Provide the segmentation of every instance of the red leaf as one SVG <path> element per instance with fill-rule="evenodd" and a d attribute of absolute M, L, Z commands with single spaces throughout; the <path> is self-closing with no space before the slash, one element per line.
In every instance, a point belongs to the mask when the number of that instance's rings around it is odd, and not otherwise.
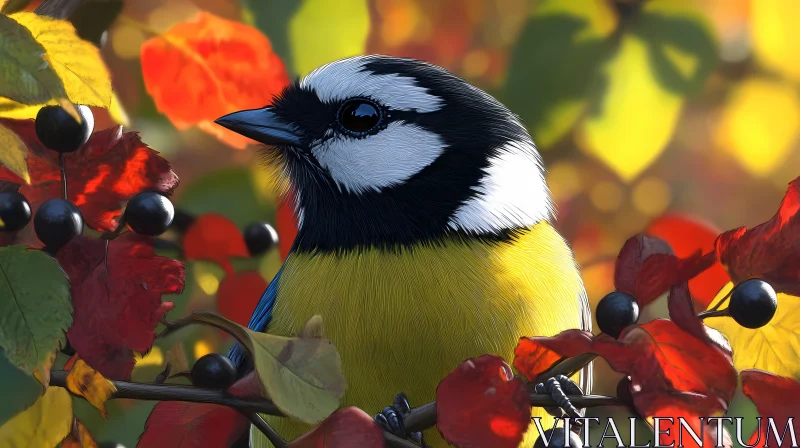
<path fill-rule="evenodd" d="M 800 383 L 793 379 L 779 376 L 771 373 L 757 370 L 744 370 L 740 375 L 744 394 L 751 399 L 756 406 L 760 416 L 764 417 L 761 423 L 761 427 L 755 431 L 747 445 L 752 445 L 757 442 L 760 448 L 767 442 L 769 447 L 777 447 L 775 435 L 768 425 L 766 417 L 772 417 L 779 434 L 783 433 L 784 429 L 791 417 L 795 435 L 800 437 L 800 421 L 797 416 L 800 412 Z M 791 438 L 787 430 L 786 436 L 781 446 L 791 446 Z M 769 430 L 769 441 L 765 438 Z"/>
<path fill-rule="evenodd" d="M 308 433 L 296 439 L 289 444 L 289 448 L 384 448 L 383 430 L 373 422 L 373 418 L 360 409 L 351 406 L 340 409 L 333 413 L 318 426 Z"/>
<path fill-rule="evenodd" d="M 217 263 L 230 275 L 234 273 L 229 257 L 248 257 L 249 253 L 242 233 L 234 223 L 224 216 L 212 213 L 198 216 L 187 230 L 183 238 L 184 256 L 186 260 L 209 260 Z"/>
<path fill-rule="evenodd" d="M 143 77 L 147 91 L 153 98 L 159 111 L 163 113 L 180 129 L 195 125 L 237 148 L 242 148 L 253 141 L 213 124 L 214 119 L 238 110 L 264 107 L 290 82 L 282 60 L 272 51 L 270 40 L 255 28 L 202 11 L 191 20 L 175 25 L 162 35 L 151 38 L 141 46 L 141 61 Z"/>
<path fill-rule="evenodd" d="M 561 356 L 572 357 L 587 353 L 594 353 L 605 358 L 614 371 L 631 376 L 631 393 L 636 410 L 645 417 L 685 417 L 699 435 L 700 425 L 699 417 L 706 417 L 725 411 L 735 391 L 737 378 L 728 355 L 713 344 L 708 344 L 683 330 L 672 321 L 660 319 L 641 325 L 634 325 L 626 329 L 617 341 L 605 334 L 594 336 L 581 330 L 567 330 L 552 338 L 538 337 L 523 339 L 526 353 L 540 353 L 534 346 L 539 345 Z M 541 371 L 521 371 L 532 382 Z M 674 439 L 662 434 L 660 444 L 667 444 Z M 524 365 L 526 361 L 515 359 L 515 365 Z M 674 437 L 679 433 L 673 430 L 669 433 Z M 707 439 L 713 435 L 706 433 Z"/>
<path fill-rule="evenodd" d="M 676 257 L 685 258 L 691 256 L 699 250 L 705 253 L 714 252 L 714 243 L 720 232 L 717 228 L 710 224 L 692 217 L 678 214 L 667 214 L 651 222 L 645 232 L 646 234 L 664 239 L 674 249 Z M 715 260 L 711 267 L 689 280 L 689 287 L 692 297 L 698 304 L 699 308 L 706 309 L 719 291 L 730 280 L 721 263 Z"/>
<path fill-rule="evenodd" d="M 536 380 L 540 375 L 550 369 L 558 361 L 565 357 L 530 338 L 522 337 L 519 342 L 515 350 L 515 358 L 513 362 L 514 368 L 532 382 Z"/>
<path fill-rule="evenodd" d="M 184 287 L 185 266 L 178 261 L 155 255 L 152 238 L 144 237 L 131 232 L 126 232 L 109 242 L 82 236 L 75 238 L 58 251 L 56 257 L 70 279 L 74 311 L 73 324 L 67 333 L 71 344 L 82 359 L 108 379 L 129 380 L 134 364 L 134 351 L 144 353 L 151 348 L 154 338 L 154 330 L 162 316 L 173 307 L 172 302 L 162 302 L 161 295 L 180 293 Z"/>
<path fill-rule="evenodd" d="M 530 424 L 531 413 L 528 389 L 519 377 L 513 377 L 510 367 L 498 356 L 484 355 L 464 362 L 440 382 L 436 392 L 437 410 L 437 428 L 447 441 L 462 448 L 478 447 L 517 448 Z"/>
<path fill-rule="evenodd" d="M 792 181 L 777 213 L 768 221 L 749 230 L 744 227 L 728 231 L 719 236 L 716 242 L 716 251 L 720 260 L 727 270 L 732 280 L 737 283 L 750 278 L 760 278 L 769 283 L 776 291 L 794 295 L 800 295 L 800 220 L 797 215 L 800 210 L 800 177 Z"/>
<path fill-rule="evenodd" d="M 223 316 L 243 326 L 247 326 L 251 316 L 262 295 L 266 289 L 268 285 L 267 281 L 256 271 L 249 271 L 236 274 L 227 275 L 220 283 L 217 293 L 217 310 Z"/>
<path fill-rule="evenodd" d="M 667 243 L 658 238 L 638 235 L 629 239 L 620 251 L 615 269 L 615 286 L 618 291 L 625 292 L 633 296 L 641 307 L 646 306 L 674 285 L 687 281 L 710 267 L 716 261 L 712 252 L 704 256 L 699 251 L 684 259 L 676 257 Z"/>
<path fill-rule="evenodd" d="M 146 145 L 135 132 L 122 133 L 122 127 L 114 127 L 94 133 L 83 147 L 75 152 L 64 155 L 68 197 L 81 211 L 85 223 L 91 228 L 102 231 L 110 231 L 117 228 L 124 204 L 134 195 L 145 190 L 154 190 L 169 194 L 178 184 L 178 178 L 167 161 Z M 27 163 L 32 183 L 27 185 L 13 173 L 0 165 L 0 179 L 21 184 L 19 191 L 28 199 L 34 212 L 42 202 L 50 198 L 61 197 L 62 189 L 57 153 L 45 148 L 37 138 L 33 120 L 0 120 L 0 124 L 10 127 L 24 140 L 29 150 Z M 35 246 L 39 242 L 33 239 Z"/>
<path fill-rule="evenodd" d="M 174 401 L 165 401 L 156 404 L 146 422 L 144 431 L 138 441 L 137 448 L 209 448 L 230 447 L 250 428 L 250 422 L 244 415 L 233 409 L 225 406 L 205 403 L 194 403 Z"/>

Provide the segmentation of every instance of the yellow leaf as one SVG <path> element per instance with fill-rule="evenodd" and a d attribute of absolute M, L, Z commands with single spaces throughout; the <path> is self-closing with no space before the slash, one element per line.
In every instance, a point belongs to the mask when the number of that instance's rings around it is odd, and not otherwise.
<path fill-rule="evenodd" d="M 0 97 L 6 97 L 3 102 L 31 104 L 48 101 L 57 98 L 62 98 L 66 95 L 64 86 L 47 55 L 45 49 L 35 38 L 31 31 L 21 24 L 7 16 L 0 14 Z M 0 110 L 6 109 L 5 105 L 0 105 Z"/>
<path fill-rule="evenodd" d="M 794 86 L 783 81 L 759 78 L 751 78 L 737 85 L 727 102 L 722 113 L 720 121 L 715 133 L 715 140 L 717 145 L 729 151 L 744 168 L 754 175 L 764 177 L 769 175 L 784 162 L 792 149 L 800 127 L 800 103 Z"/>
<path fill-rule="evenodd" d="M 111 118 L 117 123 L 126 127 L 130 126 L 130 119 L 115 92 L 112 93 L 111 103 L 108 110 Z"/>
<path fill-rule="evenodd" d="M 99 410 L 102 416 L 106 417 L 106 410 L 104 404 L 116 391 L 116 387 L 108 380 L 82 360 L 78 359 L 67 374 L 66 385 L 70 392 L 83 397 Z"/>
<path fill-rule="evenodd" d="M 35 378 L 40 382 L 45 390 L 48 389 L 50 380 L 52 367 L 55 361 L 56 357 L 56 352 L 54 349 L 49 355 L 45 360 L 45 361 L 35 368 L 32 373 Z"/>
<path fill-rule="evenodd" d="M 69 433 L 73 419 L 72 400 L 66 389 L 59 387 L 50 387 L 32 406 L 13 417 L 0 427 L 0 445 L 4 448 L 55 447 Z"/>
<path fill-rule="evenodd" d="M 27 183 L 30 184 L 30 178 L 27 167 L 27 149 L 23 141 L 12 131 L 6 127 L 0 125 L 0 148 L 3 148 L 0 152 L 0 164 L 16 174 Z M 0 229 L 4 228 L 1 222 L 0 224 Z"/>
<path fill-rule="evenodd" d="M 579 129 L 578 143 L 584 151 L 595 156 L 616 172 L 623 181 L 630 182 L 655 161 L 671 138 L 683 105 L 682 96 L 664 88 L 657 78 L 657 74 L 651 65 L 647 43 L 637 35 L 625 35 L 616 54 L 604 69 L 608 84 L 596 111 L 587 118 Z"/>
<path fill-rule="evenodd" d="M 61 448 L 99 448 L 88 429 L 83 423 L 76 419 L 74 419 L 71 431 L 61 443 Z"/>
<path fill-rule="evenodd" d="M 72 103 L 109 108 L 112 102 L 112 92 L 110 76 L 97 48 L 92 44 L 78 37 L 73 26 L 68 22 L 26 12 L 21 12 L 9 16 L 30 30 L 35 39 L 46 51 L 47 57 L 56 73 L 61 80 L 67 97 Z M 35 114 L 31 115 L 31 107 L 27 107 L 7 99 L 0 99 L 0 110 L 3 116 L 14 118 L 33 118 Z M 47 104 L 57 104 L 52 101 L 47 101 Z"/>
<path fill-rule="evenodd" d="M 339 59 L 364 53 L 370 26 L 369 13 L 366 0 L 340 0 L 335 2 L 328 0 L 305 0 L 300 8 L 291 20 L 289 27 L 289 36 L 295 72 L 303 76 L 319 66 Z"/>
<path fill-rule="evenodd" d="M 777 311 L 772 320 L 764 327 L 757 329 L 747 329 L 737 324 L 732 318 L 726 317 L 706 318 L 705 324 L 721 332 L 729 341 L 733 350 L 733 359 L 735 368 L 739 371 L 747 369 L 758 369 L 793 378 L 800 380 L 800 298 L 779 293 Z M 710 309 L 732 290 L 733 284 L 729 283 L 719 293 L 709 306 Z"/>
<path fill-rule="evenodd" d="M 800 4 L 795 0 L 752 0 L 751 9 L 751 33 L 754 52 L 758 60 L 765 66 L 779 72 L 796 81 L 800 81 L 800 60 L 797 56 L 800 52 Z"/>

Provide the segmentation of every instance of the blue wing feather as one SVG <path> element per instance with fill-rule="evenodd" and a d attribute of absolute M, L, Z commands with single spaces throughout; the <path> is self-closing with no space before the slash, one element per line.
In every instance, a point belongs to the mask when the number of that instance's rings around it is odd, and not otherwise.
<path fill-rule="evenodd" d="M 279 279 L 283 268 L 282 266 L 263 294 L 252 315 L 248 325 L 248 329 L 261 332 L 265 331 L 271 319 L 273 307 L 277 296 Z M 228 356 L 235 366 L 241 367 L 246 358 L 244 350 L 238 343 L 229 351 Z"/>

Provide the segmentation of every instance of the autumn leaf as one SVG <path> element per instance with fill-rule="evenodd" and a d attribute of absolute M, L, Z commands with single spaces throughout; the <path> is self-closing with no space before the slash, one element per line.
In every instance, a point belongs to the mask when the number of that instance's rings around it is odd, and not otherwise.
<path fill-rule="evenodd" d="M 37 41 L 29 29 L 12 18 L 4 15 L 0 15 L 0 97 L 5 97 L 21 103 L 30 104 L 43 103 L 55 98 L 63 98 L 67 97 L 62 81 L 56 73 L 47 56 L 45 48 Z"/>
<path fill-rule="evenodd" d="M 775 433 L 771 432 L 767 417 L 772 418 L 778 434 L 782 434 L 791 422 L 793 429 L 785 432 L 786 436 L 781 446 L 789 446 L 791 439 L 788 434 L 800 434 L 800 421 L 796 420 L 800 408 L 800 383 L 793 379 L 758 370 L 747 370 L 740 373 L 743 393 L 756 405 L 758 412 L 764 419 L 747 444 L 753 446 L 778 447 L 774 439 Z"/>
<path fill-rule="evenodd" d="M 30 175 L 29 175 L 26 161 L 28 151 L 23 141 L 12 131 L 0 123 L 0 146 L 3 150 L 0 154 L 0 164 L 15 174 L 27 184 L 30 183 Z M 3 225 L 0 221 L 0 230 Z"/>
<path fill-rule="evenodd" d="M 141 141 L 136 132 L 123 133 L 121 127 L 115 127 L 94 133 L 83 147 L 75 152 L 63 155 L 67 179 L 68 197 L 81 211 L 84 220 L 89 227 L 102 231 L 113 231 L 118 225 L 124 204 L 134 195 L 145 190 L 154 190 L 168 194 L 178 185 L 178 179 L 167 161 Z M 31 185 L 22 185 L 19 191 L 30 201 L 33 213 L 43 201 L 55 197 L 60 197 L 62 186 L 56 152 L 46 149 L 36 137 L 34 120 L 0 120 L 0 125 L 6 125 L 20 136 L 29 148 L 27 165 L 31 178 Z M 23 183 L 18 175 L 0 166 L 0 181 Z"/>
<path fill-rule="evenodd" d="M 233 267 L 230 261 L 230 257 L 249 257 L 249 253 L 242 233 L 233 222 L 219 214 L 212 213 L 198 216 L 187 230 L 183 237 L 184 256 L 187 261 L 194 260 L 209 260 L 217 263 L 231 276 L 234 272 Z"/>
<path fill-rule="evenodd" d="M 336 410 L 347 386 L 342 372 L 340 355 L 331 341 L 320 337 L 287 337 L 252 331 L 218 315 L 206 312 L 196 311 L 191 318 L 223 329 L 235 336 L 247 349 L 252 356 L 255 369 L 264 392 L 285 415 L 310 424 L 319 423 Z M 322 327 L 321 318 L 315 316 L 311 318 L 313 327 Z"/>
<path fill-rule="evenodd" d="M 194 403 L 174 401 L 164 401 L 158 403 L 151 412 L 145 424 L 144 431 L 139 439 L 137 448 L 161 448 L 224 447 L 232 446 L 250 427 L 250 421 L 241 413 L 227 406 L 204 403 Z M 242 397 L 254 396 L 254 387 L 258 389 L 258 380 L 254 381 L 255 375 L 250 374 L 237 381 L 226 392 L 232 395 Z"/>
<path fill-rule="evenodd" d="M 219 284 L 216 297 L 217 309 L 221 315 L 243 326 L 247 326 L 252 314 L 268 285 L 267 281 L 256 271 L 248 271 L 235 274 L 226 275 Z"/>
<path fill-rule="evenodd" d="M 68 390 L 74 394 L 83 397 L 99 410 L 102 416 L 106 416 L 105 402 L 116 392 L 116 388 L 112 382 L 106 379 L 97 371 L 89 366 L 82 360 L 78 359 L 68 372 L 66 379 L 66 385 Z"/>
<path fill-rule="evenodd" d="M 670 245 L 659 238 L 642 235 L 638 235 L 629 239 L 620 251 L 616 262 L 614 282 L 616 290 L 632 295 L 641 307 L 646 306 L 673 286 L 692 278 L 712 265 L 715 260 L 713 253 L 702 255 L 699 251 L 684 259 L 680 259 L 673 254 Z"/>
<path fill-rule="evenodd" d="M 711 224 L 690 216 L 672 213 L 663 215 L 650 223 L 644 233 L 650 236 L 661 238 L 671 246 L 677 257 L 684 258 L 689 257 L 700 250 L 704 253 L 714 252 L 714 246 L 717 236 L 722 232 Z M 692 298 L 699 306 L 703 311 L 714 298 L 718 292 L 729 280 L 728 275 L 719 261 L 715 261 L 711 267 L 689 280 L 689 287 Z"/>
<path fill-rule="evenodd" d="M 800 295 L 800 220 L 797 215 L 800 210 L 800 176 L 791 182 L 778 211 L 770 220 L 751 229 L 743 227 L 728 231 L 719 236 L 716 242 L 716 251 L 720 260 L 727 270 L 734 284 L 752 278 L 759 278 L 769 283 L 776 292 L 782 292 L 796 296 Z"/>
<path fill-rule="evenodd" d="M 71 103 L 108 108 L 111 104 L 112 97 L 111 78 L 97 48 L 89 42 L 81 39 L 77 34 L 73 25 L 65 20 L 59 20 L 29 12 L 19 12 L 9 16 L 28 30 L 45 51 L 47 59 L 63 85 L 66 96 Z M 46 103 L 55 104 L 49 97 L 35 102 L 19 102 L 38 106 L 27 106 L 5 99 L 0 99 L 0 107 L 3 116 L 17 118 L 32 118 L 40 106 Z"/>
<path fill-rule="evenodd" d="M 31 250 L 21 245 L 15 245 L 0 248 L 0 346 L 11 363 L 28 373 L 40 366 L 52 364 L 52 354 L 64 340 L 64 331 L 69 328 L 73 321 L 70 299 L 70 286 L 66 275 L 55 260 L 44 252 Z"/>
<path fill-rule="evenodd" d="M 252 141 L 212 123 L 225 114 L 244 109 L 260 108 L 272 102 L 272 97 L 280 92 L 289 82 L 283 62 L 272 50 L 269 40 L 255 28 L 205 12 L 201 12 L 191 20 L 175 25 L 164 34 L 147 40 L 141 47 L 141 61 L 145 86 L 160 112 L 164 113 L 177 128 L 182 130 L 194 125 L 237 148 L 243 148 Z"/>
<path fill-rule="evenodd" d="M 80 236 L 71 241 L 57 252 L 56 257 L 70 278 L 74 308 L 74 322 L 67 334 L 71 344 L 83 360 L 106 378 L 117 380 L 129 380 L 134 364 L 134 352 L 145 353 L 150 349 L 154 340 L 154 330 L 162 316 L 173 307 L 172 302 L 161 302 L 161 295 L 178 293 L 183 289 L 185 277 L 185 266 L 178 261 L 155 255 L 152 238 L 141 236 L 131 232 L 126 232 L 113 240 L 107 241 Z"/>
<path fill-rule="evenodd" d="M 59 387 L 50 387 L 33 405 L 15 416 L 0 427 L 0 446 L 11 448 L 38 447 L 54 447 L 67 436 L 70 431 L 73 419 L 72 399 L 66 389 Z"/>
<path fill-rule="evenodd" d="M 708 326 L 717 330 L 727 338 L 733 350 L 733 362 L 737 370 L 758 369 L 800 380 L 800 359 L 796 350 L 800 345 L 800 298 L 781 293 L 777 293 L 778 304 L 775 315 L 765 326 L 755 329 L 749 329 L 741 326 L 729 317 L 720 317 L 706 318 L 704 321 Z M 719 293 L 709 306 L 711 310 L 732 291 L 733 283 L 728 283 Z"/>
<path fill-rule="evenodd" d="M 351 406 L 337 410 L 311 431 L 294 440 L 289 444 L 289 448 L 349 448 L 353 447 L 366 448 L 382 448 L 386 445 L 383 436 L 383 430 L 375 424 L 373 418 L 361 409 Z"/>
<path fill-rule="evenodd" d="M 572 357 L 588 353 L 594 353 L 604 358 L 614 371 L 631 377 L 630 392 L 637 412 L 644 417 L 685 417 L 696 433 L 700 433 L 700 418 L 724 413 L 737 387 L 737 376 L 729 360 L 729 353 L 717 344 L 697 339 L 670 320 L 658 319 L 642 325 L 633 325 L 624 330 L 617 341 L 604 333 L 594 337 L 588 332 L 576 330 L 567 330 L 552 338 L 542 337 L 525 338 L 521 339 L 514 365 L 528 380 L 533 381 L 543 372 L 541 363 L 527 362 L 519 357 L 530 353 L 540 356 L 541 350 L 549 350 L 560 356 Z M 660 444 L 669 444 L 677 433 L 677 420 L 670 432 L 671 436 L 662 436 Z M 532 371 L 521 368 L 528 365 L 535 367 Z M 713 443 L 706 431 L 707 445 Z"/>
<path fill-rule="evenodd" d="M 519 377 L 514 377 L 509 366 L 499 357 L 491 355 L 485 355 L 462 362 L 457 368 L 441 381 L 436 390 L 437 428 L 447 441 L 462 448 L 480 447 L 517 448 L 530 424 L 531 412 L 528 389 Z"/>
<path fill-rule="evenodd" d="M 61 443 L 61 448 L 98 448 L 98 444 L 97 444 L 86 426 L 76 418 L 73 421 L 70 433 L 66 437 Z"/>

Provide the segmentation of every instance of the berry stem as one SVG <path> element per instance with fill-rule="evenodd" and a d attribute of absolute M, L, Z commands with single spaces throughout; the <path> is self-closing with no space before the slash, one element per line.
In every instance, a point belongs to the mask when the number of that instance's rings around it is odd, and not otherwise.
<path fill-rule="evenodd" d="M 289 446 L 286 440 L 281 437 L 258 413 L 254 412 L 244 413 L 256 427 L 265 435 L 275 448 L 286 448 Z"/>
<path fill-rule="evenodd" d="M 728 301 L 732 294 L 735 289 L 735 287 L 734 287 L 716 304 L 711 308 L 706 311 L 717 311 L 722 305 Z"/>
<path fill-rule="evenodd" d="M 725 317 L 730 316 L 728 309 L 722 310 L 710 310 L 704 311 L 698 314 L 697 317 L 702 320 L 707 318 L 716 317 Z"/>
<path fill-rule="evenodd" d="M 59 164 L 61 181 L 62 185 L 62 198 L 68 201 L 67 192 L 67 178 L 65 170 L 64 157 L 64 153 L 59 153 L 58 160 Z"/>

